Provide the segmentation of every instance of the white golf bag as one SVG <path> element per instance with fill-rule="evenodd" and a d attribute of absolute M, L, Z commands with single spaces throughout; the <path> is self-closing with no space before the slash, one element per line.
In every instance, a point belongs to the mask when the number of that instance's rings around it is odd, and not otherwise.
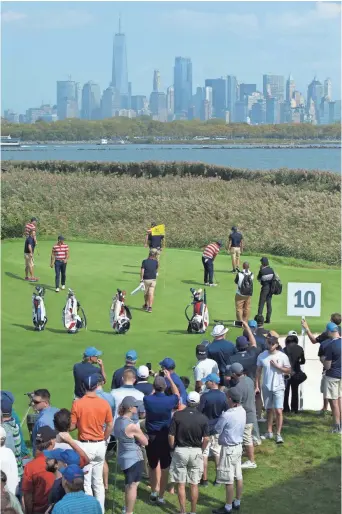
<path fill-rule="evenodd" d="M 192 294 L 193 300 L 190 304 L 188 304 L 185 310 L 185 315 L 188 321 L 188 333 L 205 333 L 209 325 L 209 315 L 208 308 L 206 302 L 206 290 L 202 291 L 202 289 L 196 290 L 193 288 L 189 288 Z M 190 318 L 187 311 L 192 306 L 192 315 Z"/>
<path fill-rule="evenodd" d="M 67 329 L 68 333 L 76 333 L 79 329 L 83 328 L 87 328 L 87 323 L 86 316 L 83 309 L 80 304 L 77 300 L 75 295 L 73 291 L 69 288 L 66 304 L 62 312 L 62 319 L 64 327 Z"/>
<path fill-rule="evenodd" d="M 45 291 L 43 287 L 39 286 L 35 287 L 36 292 L 33 293 L 32 299 L 33 317 L 33 323 L 35 330 L 40 331 L 44 330 L 45 326 L 47 322 L 46 310 L 44 302 L 44 297 Z"/>
<path fill-rule="evenodd" d="M 110 310 L 110 323 L 115 332 L 120 334 L 124 334 L 129 330 L 130 326 L 130 321 L 132 317 L 130 310 L 125 304 L 125 300 L 126 292 L 119 289 L 117 289 L 117 293 L 113 298 L 112 304 Z"/>

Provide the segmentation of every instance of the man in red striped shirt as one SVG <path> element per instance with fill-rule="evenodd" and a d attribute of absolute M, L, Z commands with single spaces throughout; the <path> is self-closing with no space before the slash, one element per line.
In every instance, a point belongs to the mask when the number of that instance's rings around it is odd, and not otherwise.
<path fill-rule="evenodd" d="M 66 277 L 66 270 L 67 262 L 69 258 L 69 249 L 68 245 L 64 243 L 64 236 L 58 236 L 58 242 L 53 246 L 51 256 L 51 268 L 55 267 L 55 280 L 56 292 L 59 292 L 60 276 L 61 274 L 61 287 L 64 291 L 65 287 Z"/>
<path fill-rule="evenodd" d="M 26 238 L 30 235 L 30 231 L 34 231 L 33 232 L 31 235 L 33 238 L 35 242 L 36 247 L 37 245 L 36 233 L 37 219 L 36 217 L 32 217 L 30 222 L 29 222 L 25 225 L 24 232 L 24 237 Z"/>
<path fill-rule="evenodd" d="M 213 282 L 214 273 L 214 269 L 213 262 L 220 250 L 223 245 L 223 241 L 217 241 L 206 246 L 203 253 L 202 257 L 202 261 L 204 269 L 204 285 L 208 285 L 212 287 L 216 286 L 217 284 Z"/>

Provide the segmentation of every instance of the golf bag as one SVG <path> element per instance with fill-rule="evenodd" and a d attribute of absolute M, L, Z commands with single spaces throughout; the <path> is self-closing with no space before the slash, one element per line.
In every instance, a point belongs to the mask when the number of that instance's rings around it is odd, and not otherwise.
<path fill-rule="evenodd" d="M 46 323 L 47 323 L 46 310 L 44 302 L 44 297 L 45 291 L 43 287 L 39 286 L 35 287 L 36 292 L 33 293 L 32 299 L 33 317 L 33 323 L 35 330 L 40 331 L 44 330 Z"/>
<path fill-rule="evenodd" d="M 192 294 L 193 300 L 190 304 L 188 304 L 185 310 L 185 315 L 188 321 L 188 333 L 205 333 L 209 325 L 209 315 L 208 308 L 206 302 L 206 290 L 202 291 L 202 289 L 196 290 L 193 288 L 189 288 Z M 192 314 L 191 319 L 188 314 L 188 311 L 191 306 L 192 308 Z"/>
<path fill-rule="evenodd" d="M 87 323 L 86 316 L 83 309 L 80 304 L 77 300 L 73 291 L 69 288 L 66 304 L 62 311 L 62 319 L 64 327 L 67 329 L 68 333 L 76 333 L 79 329 L 83 328 L 87 328 Z"/>
<path fill-rule="evenodd" d="M 126 291 L 122 291 L 119 289 L 117 289 L 117 293 L 113 298 L 112 304 L 110 310 L 110 322 L 112 327 L 116 333 L 123 334 L 129 330 L 130 326 L 130 321 L 132 317 L 130 310 L 125 304 Z"/>

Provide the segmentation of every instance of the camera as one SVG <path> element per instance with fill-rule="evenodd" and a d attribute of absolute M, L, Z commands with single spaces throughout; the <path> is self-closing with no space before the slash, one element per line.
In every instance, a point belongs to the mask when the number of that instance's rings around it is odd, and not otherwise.
<path fill-rule="evenodd" d="M 150 372 L 152 368 L 152 366 L 150 362 L 149 361 L 147 364 L 146 362 L 146 367 L 147 367 Z"/>
<path fill-rule="evenodd" d="M 158 374 L 160 375 L 158 376 L 165 377 L 165 375 L 164 370 L 160 370 Z"/>
<path fill-rule="evenodd" d="M 242 328 L 243 326 L 243 325 L 242 321 L 233 321 L 233 327 L 237 327 Z"/>

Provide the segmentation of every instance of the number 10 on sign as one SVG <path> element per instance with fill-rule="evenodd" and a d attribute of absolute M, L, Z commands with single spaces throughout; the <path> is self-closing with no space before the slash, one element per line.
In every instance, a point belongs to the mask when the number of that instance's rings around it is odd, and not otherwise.
<path fill-rule="evenodd" d="M 288 283 L 287 296 L 287 316 L 315 316 L 319 317 L 321 314 L 321 283 Z"/>

